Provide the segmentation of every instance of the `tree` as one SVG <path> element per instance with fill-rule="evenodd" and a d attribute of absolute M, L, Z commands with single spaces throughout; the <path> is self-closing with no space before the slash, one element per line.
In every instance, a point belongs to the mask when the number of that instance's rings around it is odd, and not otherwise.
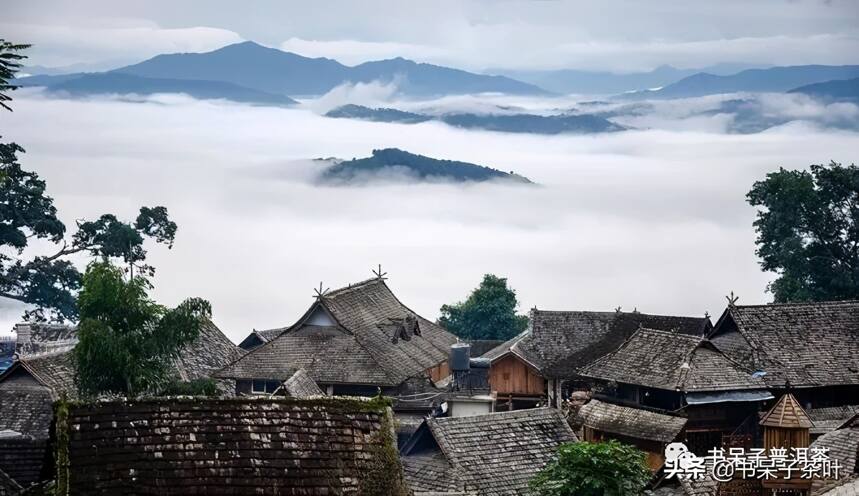
<path fill-rule="evenodd" d="M 30 47 L 30 45 L 10 43 L 0 37 L 0 106 L 10 111 L 13 111 L 7 104 L 11 99 L 7 92 L 17 89 L 17 86 L 10 83 L 16 72 L 20 69 L 21 65 L 20 61 L 27 57 L 18 53 Z"/>
<path fill-rule="evenodd" d="M 25 313 L 25 318 L 36 320 L 72 320 L 76 319 L 75 295 L 80 286 L 81 274 L 67 258 L 76 253 L 83 252 L 95 256 L 122 259 L 131 272 L 135 269 L 151 274 L 154 268 L 142 263 L 146 257 L 146 251 L 143 247 L 144 239 L 149 238 L 172 247 L 177 227 L 169 218 L 166 208 L 159 206 L 151 208 L 142 207 L 134 223 L 119 221 L 115 215 L 106 214 L 94 221 L 77 221 L 77 230 L 69 241 L 65 241 L 66 226 L 57 216 L 57 210 L 51 197 L 46 195 L 46 184 L 36 173 L 23 169 L 18 162 L 18 154 L 25 151 L 18 143 L 0 143 L 0 248 L 9 248 L 0 253 L 0 296 L 35 306 Z M 20 67 L 20 61 L 26 57 L 19 52 L 29 46 L 13 44 L 0 39 L 0 106 L 8 110 L 11 99 L 7 92 L 17 88 L 9 82 Z M 24 251 L 35 237 L 61 246 L 52 255 L 24 257 Z"/>
<path fill-rule="evenodd" d="M 212 313 L 208 301 L 195 298 L 187 299 L 175 308 L 169 309 L 154 302 L 147 294 L 152 285 L 141 275 L 125 277 L 121 269 L 105 261 L 95 261 L 89 265 L 83 277 L 83 286 L 78 299 L 80 318 L 78 329 L 79 342 L 74 350 L 77 368 L 78 387 L 83 395 L 118 394 L 132 397 L 143 393 L 159 394 L 169 389 L 174 389 L 175 377 L 174 361 L 182 347 L 194 341 Z"/>
<path fill-rule="evenodd" d="M 779 277 L 768 286 L 776 302 L 838 300 L 859 298 L 859 188 L 859 167 L 832 162 L 828 165 L 811 165 L 809 171 L 794 171 L 781 168 L 776 172 L 769 173 L 765 180 L 756 182 L 746 197 L 752 206 L 761 207 L 754 224 L 757 235 L 757 252 L 764 270 L 776 272 Z"/>
<path fill-rule="evenodd" d="M 650 479 L 651 473 L 646 464 L 645 454 L 634 447 L 611 440 L 606 442 L 595 443 L 581 442 L 562 444 L 558 450 L 558 458 L 545 467 L 530 483 L 531 488 L 537 496 L 623 496 L 640 494 Z"/>
<path fill-rule="evenodd" d="M 465 302 L 441 306 L 441 316 L 438 323 L 452 333 L 464 339 L 479 339 L 506 340 L 524 331 L 528 323 L 528 317 L 516 314 L 518 303 L 515 291 L 507 287 L 507 279 L 490 274 L 486 274 L 478 288 L 471 293 Z"/>

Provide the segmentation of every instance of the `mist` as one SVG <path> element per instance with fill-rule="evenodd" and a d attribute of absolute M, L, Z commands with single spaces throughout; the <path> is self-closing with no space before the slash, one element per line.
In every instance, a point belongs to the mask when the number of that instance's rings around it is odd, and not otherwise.
<path fill-rule="evenodd" d="M 17 91 L 14 113 L 1 115 L 6 137 L 27 149 L 20 162 L 43 177 L 65 223 L 110 212 L 131 220 L 141 205 L 165 205 L 179 228 L 174 249 L 149 244 L 149 260 L 156 268 L 154 297 L 171 306 L 189 295 L 211 300 L 216 324 L 236 342 L 250 331 L 293 324 L 313 300 L 313 287 L 337 287 L 371 277 L 371 269 L 381 263 L 392 288 L 407 305 L 427 318 L 436 319 L 440 305 L 464 299 L 486 272 L 506 277 L 521 299 L 521 308 L 611 310 L 618 306 L 653 313 L 718 316 L 725 306 L 724 296 L 733 290 L 742 305 L 770 301 L 764 289 L 773 275 L 761 273 L 754 252 L 753 210 L 744 197 L 754 182 L 780 166 L 792 169 L 833 160 L 851 163 L 859 146 L 859 133 L 826 129 L 813 122 L 796 121 L 755 134 L 731 134 L 711 115 L 696 126 L 641 126 L 649 129 L 594 135 L 541 136 L 460 130 L 438 122 L 404 125 L 324 118 L 318 111 L 355 94 L 372 101 L 394 98 L 385 87 L 342 88 L 339 94 L 292 109 L 247 106 L 175 96 L 157 96 L 140 103 L 112 99 L 52 100 L 35 91 Z M 373 148 L 395 147 L 433 157 L 471 162 L 527 176 L 541 186 L 390 182 L 352 187 L 319 186 L 312 180 L 324 164 L 318 157 L 366 157 Z M 0 307 L 3 330 L 19 319 L 20 306 Z M 420 103 L 424 108 L 449 105 L 444 101 Z M 534 102 L 511 101 L 506 103 L 538 107 Z M 556 99 L 542 106 L 558 106 Z"/>

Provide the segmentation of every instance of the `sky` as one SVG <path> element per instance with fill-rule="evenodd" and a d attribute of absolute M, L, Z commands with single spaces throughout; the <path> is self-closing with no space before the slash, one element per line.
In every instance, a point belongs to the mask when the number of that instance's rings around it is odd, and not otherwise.
<path fill-rule="evenodd" d="M 648 70 L 664 63 L 690 69 L 717 63 L 741 63 L 770 65 L 859 63 L 859 2 L 852 0 L 725 0 L 716 1 L 660 0 L 647 1 L 605 0 L 597 2 L 540 0 L 444 0 L 436 2 L 403 2 L 398 0 L 286 2 L 275 0 L 240 2 L 229 0 L 118 2 L 113 0 L 5 0 L 0 30 L 4 37 L 33 44 L 31 64 L 55 67 L 79 64 L 92 70 L 119 66 L 163 53 L 205 51 L 246 39 L 309 56 L 331 57 L 349 64 L 398 56 L 474 70 L 571 68 L 623 72 Z"/>
<path fill-rule="evenodd" d="M 305 311 L 319 283 L 331 289 L 368 278 L 379 263 L 389 275 L 389 284 L 407 305 L 433 320 L 442 304 L 463 300 L 487 272 L 506 277 L 519 296 L 523 312 L 530 308 L 609 311 L 619 306 L 644 312 L 718 317 L 731 290 L 746 304 L 770 302 L 766 287 L 774 275 L 761 272 L 754 251 L 753 209 L 744 198 L 753 183 L 779 167 L 803 168 L 813 163 L 855 162 L 859 133 L 820 127 L 836 121 L 859 121 L 859 107 L 849 104 L 819 105 L 802 96 L 768 95 L 759 100 L 768 116 L 787 116 L 795 121 L 753 135 L 730 134 L 731 115 L 701 113 L 720 102 L 711 97 L 657 103 L 653 111 L 622 122 L 637 130 L 601 135 L 530 136 L 454 129 L 437 122 L 403 125 L 324 118 L 321 113 L 345 102 L 415 109 L 476 109 L 505 105 L 555 112 L 576 102 L 504 97 L 450 97 L 435 101 L 395 101 L 395 88 L 371 84 L 339 87 L 296 108 L 265 108 L 161 95 L 134 102 L 115 98 L 53 99 L 32 88 L 15 92 L 15 113 L 0 113 L 0 134 L 26 147 L 21 165 L 42 175 L 66 225 L 110 212 L 131 220 L 140 206 L 165 205 L 180 228 L 173 250 L 150 245 L 150 261 L 156 268 L 154 297 L 169 306 L 193 295 L 211 300 L 216 323 L 237 342 L 251 330 L 290 325 Z M 474 70 L 568 68 L 630 72 L 668 64 L 686 68 L 719 63 L 763 64 L 859 64 L 859 3 L 851 0 L 667 1 L 629 2 L 493 1 L 241 2 L 218 0 L 124 2 L 106 1 L 5 0 L 0 27 L 3 39 L 34 44 L 28 64 L 52 67 L 70 66 L 94 70 L 120 66 L 162 53 L 206 51 L 243 40 L 349 63 L 399 56 Z M 540 186 L 381 183 L 356 187 L 322 187 L 312 181 L 321 166 L 316 157 L 360 158 L 387 146 L 433 157 L 466 161 L 524 174 Z M 0 329 L 10 329 L 23 309 L 0 299 Z M 36 246 L 30 254 L 48 254 L 51 247 Z"/>

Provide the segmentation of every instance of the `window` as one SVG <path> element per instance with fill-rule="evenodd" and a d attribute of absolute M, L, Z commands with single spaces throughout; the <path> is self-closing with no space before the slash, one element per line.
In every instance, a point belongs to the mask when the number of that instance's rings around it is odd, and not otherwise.
<path fill-rule="evenodd" d="M 272 394 L 280 387 L 281 383 L 278 381 L 258 379 L 254 379 L 252 382 L 252 394 Z"/>

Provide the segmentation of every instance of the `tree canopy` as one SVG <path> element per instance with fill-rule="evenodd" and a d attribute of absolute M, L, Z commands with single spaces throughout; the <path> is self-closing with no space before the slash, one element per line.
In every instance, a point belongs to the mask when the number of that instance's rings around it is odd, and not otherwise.
<path fill-rule="evenodd" d="M 121 221 L 113 214 L 106 214 L 93 221 L 77 220 L 77 231 L 66 241 L 66 226 L 59 218 L 52 198 L 46 194 L 46 183 L 34 172 L 25 170 L 18 162 L 18 154 L 25 152 L 17 143 L 0 143 L 0 248 L 8 248 L 0 253 L 0 297 L 10 298 L 34 306 L 24 314 L 27 319 L 74 320 L 77 315 L 75 296 L 80 287 L 81 274 L 69 260 L 70 255 L 83 252 L 94 256 L 121 259 L 132 272 L 135 268 L 151 275 L 153 268 L 142 263 L 146 257 L 143 240 L 150 238 L 171 248 L 177 229 L 176 224 L 170 220 L 166 208 L 160 206 L 141 208 L 134 222 Z M 28 45 L 13 44 L 0 39 L 0 106 L 11 111 L 9 92 L 17 87 L 10 83 L 25 56 L 21 53 Z M 33 239 L 45 240 L 59 246 L 51 255 L 33 255 L 25 250 Z"/>
<path fill-rule="evenodd" d="M 859 298 L 859 188 L 859 167 L 854 165 L 846 166 L 833 162 L 827 165 L 811 165 L 809 170 L 787 170 L 783 168 L 768 174 L 765 180 L 756 182 L 746 197 L 752 206 L 761 207 L 754 224 L 757 234 L 757 252 L 764 270 L 776 272 L 779 277 L 768 286 L 776 302 L 838 300 Z"/>
<path fill-rule="evenodd" d="M 537 496 L 623 496 L 640 494 L 650 479 L 651 474 L 646 464 L 645 454 L 634 447 L 612 440 L 598 443 L 580 442 L 562 444 L 558 450 L 558 458 L 545 467 L 530 483 L 532 489 Z"/>
<path fill-rule="evenodd" d="M 526 329 L 528 322 L 528 316 L 516 314 L 518 303 L 515 291 L 507 286 L 507 279 L 490 274 L 486 274 L 480 284 L 464 302 L 442 305 L 439 323 L 450 332 L 464 339 L 508 340 Z"/>
<path fill-rule="evenodd" d="M 148 295 L 151 285 L 143 275 L 125 277 L 121 269 L 105 261 L 94 261 L 88 266 L 78 300 L 80 319 L 78 327 L 79 342 L 75 349 L 78 386 L 84 395 L 117 394 L 132 396 L 143 394 L 160 394 L 173 387 L 176 381 L 174 362 L 181 348 L 195 340 L 210 317 L 211 309 L 207 301 L 195 298 L 187 299 L 175 308 L 169 309 L 154 302 Z"/>

